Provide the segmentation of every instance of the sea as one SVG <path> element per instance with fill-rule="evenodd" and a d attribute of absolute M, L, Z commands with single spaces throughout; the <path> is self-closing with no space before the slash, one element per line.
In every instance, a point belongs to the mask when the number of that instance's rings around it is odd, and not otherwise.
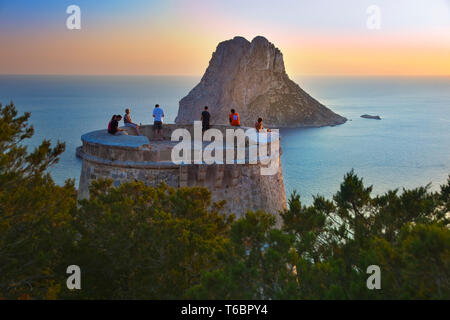
<path fill-rule="evenodd" d="M 450 77 L 366 77 L 330 76 L 302 76 L 293 78 L 304 90 L 335 112 L 349 119 L 345 124 L 333 127 L 281 129 L 282 166 L 287 197 L 296 189 L 305 205 L 311 204 L 314 196 L 319 194 L 329 198 L 337 191 L 346 173 L 353 169 L 363 179 L 366 185 L 373 185 L 374 196 L 392 189 L 413 188 L 431 183 L 430 190 L 438 190 L 441 184 L 445 183 L 450 173 Z M 157 102 L 166 113 L 166 122 L 173 122 L 177 114 L 179 100 L 186 95 L 200 80 L 200 76 L 78 76 L 0 75 L 0 101 L 4 106 L 12 100 L 20 112 L 31 112 L 30 123 L 35 127 L 35 135 L 26 144 L 32 149 L 44 139 L 65 141 L 66 147 L 59 163 L 49 170 L 56 183 L 63 184 L 66 179 L 74 179 L 78 185 L 82 162 L 75 155 L 75 149 L 81 144 L 80 135 L 90 131 L 106 128 L 112 114 L 123 114 L 125 108 L 130 108 L 133 121 L 144 124 L 152 123 L 152 109 Z M 379 115 L 383 120 L 366 119 L 359 117 L 364 114 Z"/>

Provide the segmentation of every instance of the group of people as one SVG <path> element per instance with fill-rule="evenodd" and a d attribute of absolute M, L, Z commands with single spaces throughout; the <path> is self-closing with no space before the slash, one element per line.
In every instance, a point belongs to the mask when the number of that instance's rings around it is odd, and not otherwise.
<path fill-rule="evenodd" d="M 202 130 L 203 132 L 209 129 L 210 127 L 210 120 L 211 116 L 208 110 L 208 106 L 205 106 L 203 111 L 201 115 L 202 126 Z M 231 109 L 229 116 L 229 122 L 231 126 L 240 126 L 240 122 L 239 113 L 237 113 L 235 109 Z M 263 120 L 260 116 L 256 121 L 255 125 L 255 129 L 259 132 L 266 130 L 267 132 L 271 132 L 271 130 L 269 129 L 264 129 L 263 124 Z"/>
<path fill-rule="evenodd" d="M 164 111 L 160 107 L 157 103 L 153 111 L 154 125 L 155 140 L 163 140 L 162 131 L 162 125 L 164 116 Z M 128 135 L 127 131 L 119 127 L 119 123 L 122 119 L 122 115 L 113 115 L 111 120 L 108 125 L 108 129 L 107 130 L 109 134 L 116 135 Z M 137 135 L 141 135 L 139 128 L 140 126 L 132 121 L 130 114 L 130 108 L 125 109 L 125 114 L 123 118 L 125 127 L 130 127 L 136 130 Z"/>
<path fill-rule="evenodd" d="M 165 115 L 163 111 L 157 103 L 153 111 L 154 125 L 154 136 L 155 140 L 163 140 L 162 132 L 162 128 L 163 120 Z M 122 115 L 113 115 L 108 125 L 108 133 L 114 135 L 128 135 L 127 131 L 119 127 L 119 123 L 122 119 Z M 140 126 L 132 121 L 130 114 L 130 108 L 125 108 L 125 114 L 123 118 L 125 127 L 129 127 L 135 129 L 137 135 L 141 135 L 139 128 Z M 200 119 L 202 122 L 202 131 L 204 132 L 210 128 L 210 123 L 211 115 L 208 110 L 208 106 L 205 106 Z M 229 116 L 229 122 L 231 126 L 240 126 L 240 122 L 239 113 L 236 112 L 235 109 L 231 109 Z M 263 124 L 263 120 L 260 116 L 255 123 L 255 129 L 259 132 L 266 130 L 268 132 L 272 131 L 269 129 L 264 129 Z"/>

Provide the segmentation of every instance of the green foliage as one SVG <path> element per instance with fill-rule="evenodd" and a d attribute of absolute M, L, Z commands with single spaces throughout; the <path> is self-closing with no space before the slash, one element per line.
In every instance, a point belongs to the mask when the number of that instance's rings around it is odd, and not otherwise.
<path fill-rule="evenodd" d="M 23 142 L 33 135 L 33 128 L 28 125 L 29 113 L 18 116 L 14 104 L 0 107 L 0 298 L 63 299 L 386 299 L 450 299 L 450 176 L 439 192 L 430 192 L 429 186 L 408 190 L 393 190 L 377 196 L 372 196 L 372 186 L 366 187 L 361 179 L 352 171 L 346 174 L 340 188 L 330 200 L 318 195 L 311 206 L 304 206 L 295 192 L 290 196 L 288 209 L 280 213 L 283 223 L 281 229 L 276 227 L 276 216 L 259 211 L 249 211 L 237 220 L 233 216 L 223 212 L 223 203 L 211 203 L 211 193 L 205 188 L 171 188 L 163 184 L 157 187 L 150 187 L 141 182 L 129 182 L 113 188 L 111 180 L 97 180 L 90 186 L 90 199 L 77 202 L 73 181 L 68 180 L 64 186 L 56 186 L 47 171 L 65 149 L 59 141 L 53 149 L 47 140 L 29 153 Z M 66 286 L 66 268 L 70 265 L 81 266 L 82 289 L 70 291 Z M 369 290 L 366 285 L 369 265 L 378 265 L 381 270 L 381 290 Z"/>
<path fill-rule="evenodd" d="M 236 299 L 356 299 L 450 299 L 450 231 L 448 227 L 448 193 L 450 180 L 436 193 L 429 192 L 429 186 L 404 191 L 399 195 L 397 189 L 372 198 L 372 187 L 365 187 L 362 180 L 351 170 L 344 178 L 343 182 L 331 201 L 317 195 L 312 206 L 302 206 L 299 195 L 294 192 L 289 200 L 289 208 L 281 213 L 283 224 L 282 230 L 275 229 L 273 217 L 263 213 L 248 213 L 231 227 L 232 253 L 224 266 L 217 270 L 205 273 L 201 283 L 190 291 L 191 296 L 197 298 Z M 381 290 L 369 290 L 365 283 L 369 276 L 366 272 L 369 265 L 378 265 L 381 270 Z"/>
<path fill-rule="evenodd" d="M 210 203 L 210 192 L 203 188 L 185 188 L 175 189 L 162 185 L 157 188 L 147 187 L 141 182 L 127 183 L 113 189 L 111 180 L 99 180 L 92 185 L 89 200 L 82 200 L 74 219 L 80 238 L 76 243 L 72 263 L 82 266 L 83 280 L 86 284 L 81 291 L 75 291 L 64 297 L 114 299 L 178 299 L 183 298 L 185 290 L 199 281 L 201 271 L 214 269 L 228 242 L 229 229 L 234 216 L 228 217 L 218 212 L 219 206 Z"/>
<path fill-rule="evenodd" d="M 76 191 L 72 181 L 68 181 L 63 187 L 56 186 L 45 170 L 58 161 L 58 156 L 64 151 L 65 145 L 58 142 L 54 149 L 49 141 L 45 141 L 32 152 L 28 154 L 27 147 L 21 143 L 33 135 L 33 128 L 27 124 L 30 114 L 27 113 L 19 117 L 13 103 L 4 107 L 0 106 L 0 252 L 0 297 L 11 298 L 34 296 L 45 298 L 55 298 L 59 287 L 64 280 L 65 276 L 64 272 L 56 273 L 55 270 L 60 269 L 60 258 L 71 243 L 72 235 L 67 227 L 71 222 L 71 215 L 75 207 Z"/>
<path fill-rule="evenodd" d="M 249 211 L 246 215 L 238 220 L 232 225 L 230 238 L 231 242 L 231 249 L 223 261 L 220 269 L 204 273 L 201 285 L 192 288 L 187 297 L 195 298 L 218 299 L 252 299 L 289 298 L 286 288 L 290 287 L 296 280 L 293 272 L 297 256 L 292 247 L 292 236 L 274 228 L 276 221 L 274 216 L 260 211 L 256 212 Z"/>

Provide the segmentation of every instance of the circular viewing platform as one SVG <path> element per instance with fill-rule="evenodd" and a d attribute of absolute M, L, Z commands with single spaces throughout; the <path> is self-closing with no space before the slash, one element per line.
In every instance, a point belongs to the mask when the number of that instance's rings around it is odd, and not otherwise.
<path fill-rule="evenodd" d="M 177 129 L 186 129 L 189 133 L 193 142 L 195 134 L 193 125 L 164 124 L 162 131 L 163 140 L 154 140 L 154 134 L 153 125 L 144 125 L 139 128 L 141 136 L 137 136 L 136 129 L 128 127 L 120 127 L 125 130 L 129 135 L 111 135 L 105 130 L 99 130 L 84 134 L 81 138 L 82 142 L 82 146 L 77 149 L 77 156 L 81 158 L 96 162 L 118 166 L 153 167 L 161 167 L 180 166 L 172 161 L 172 149 L 181 141 L 171 141 L 172 133 Z M 242 129 L 246 131 L 251 128 L 243 127 L 235 127 L 223 125 L 213 125 L 210 129 L 216 129 L 221 132 L 223 139 L 222 143 L 223 155 L 223 160 L 216 163 L 223 164 L 226 162 L 226 153 L 229 148 L 234 150 L 233 158 L 237 154 L 237 150 L 240 149 L 233 139 L 232 146 L 227 146 L 226 139 L 227 129 Z M 255 134 L 246 136 L 244 151 L 246 156 L 243 160 L 248 162 L 249 156 L 249 143 L 254 141 L 254 146 L 259 145 L 258 140 L 258 135 L 255 131 Z M 213 142 L 210 141 L 199 141 L 199 144 L 192 143 L 191 152 L 191 156 L 200 147 L 202 151 Z M 270 136 L 266 142 L 268 152 L 270 149 Z M 262 158 L 258 156 L 258 161 Z"/>
<path fill-rule="evenodd" d="M 144 125 L 139 128 L 142 135 L 138 137 L 134 128 L 123 127 L 129 135 L 111 135 L 105 130 L 94 131 L 81 136 L 82 146 L 77 149 L 77 155 L 83 160 L 78 193 L 79 199 L 89 197 L 89 185 L 98 178 L 112 179 L 114 187 L 126 182 L 141 181 L 150 186 L 156 186 L 163 182 L 172 187 L 205 187 L 211 191 L 211 200 L 215 202 L 226 200 L 225 211 L 241 216 L 248 210 L 263 210 L 274 213 L 287 208 L 280 159 L 280 152 L 273 152 L 271 147 L 275 138 L 279 141 L 277 132 L 262 136 L 251 128 L 216 125 L 211 126 L 212 130 L 205 133 L 211 136 L 213 141 L 202 141 L 204 137 L 199 126 L 189 125 L 164 124 L 162 130 L 163 140 L 154 140 L 153 125 Z M 178 152 L 190 154 L 190 161 L 172 161 L 172 152 Z M 210 155 L 214 154 L 214 161 L 207 160 L 205 155 L 212 144 L 216 147 L 209 150 Z M 186 137 L 192 139 L 187 142 L 188 147 L 178 149 Z M 175 132 L 174 139 L 179 137 L 180 141 L 171 141 L 172 135 L 176 129 L 186 129 Z M 259 154 L 261 146 L 265 147 L 266 156 Z M 200 160 L 196 160 L 194 154 L 200 155 Z M 262 173 L 269 168 L 270 174 Z M 221 142 L 216 146 L 216 139 Z M 179 136 L 180 131 L 185 134 Z"/>

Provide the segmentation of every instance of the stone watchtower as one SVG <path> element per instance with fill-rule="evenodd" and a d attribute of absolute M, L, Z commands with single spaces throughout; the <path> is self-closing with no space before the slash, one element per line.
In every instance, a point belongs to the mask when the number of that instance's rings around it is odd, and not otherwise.
<path fill-rule="evenodd" d="M 164 141 L 153 141 L 153 125 L 140 126 L 141 136 L 137 136 L 127 127 L 128 136 L 112 136 L 105 130 L 96 131 L 85 134 L 81 137 L 82 146 L 77 149 L 77 154 L 82 160 L 82 168 L 79 185 L 78 198 L 85 198 L 89 197 L 89 186 L 92 181 L 98 178 L 111 178 L 116 186 L 124 182 L 141 181 L 150 186 L 156 186 L 163 181 L 168 185 L 176 188 L 181 187 L 207 187 L 210 191 L 214 202 L 226 200 L 224 211 L 228 213 L 234 213 L 238 217 L 244 214 L 248 210 L 262 210 L 275 214 L 286 207 L 286 199 L 279 153 L 273 161 L 277 161 L 278 169 L 274 175 L 261 175 L 261 170 L 264 166 L 259 160 L 254 164 L 236 162 L 230 165 L 225 161 L 212 164 L 175 164 L 171 159 L 172 148 L 179 143 L 170 140 L 173 131 L 178 128 L 185 128 L 193 134 L 193 125 L 187 125 L 165 124 L 163 128 Z M 211 127 L 217 129 L 225 134 L 225 129 L 231 127 L 224 125 L 215 125 Z M 246 148 L 248 154 L 248 144 Z"/>

